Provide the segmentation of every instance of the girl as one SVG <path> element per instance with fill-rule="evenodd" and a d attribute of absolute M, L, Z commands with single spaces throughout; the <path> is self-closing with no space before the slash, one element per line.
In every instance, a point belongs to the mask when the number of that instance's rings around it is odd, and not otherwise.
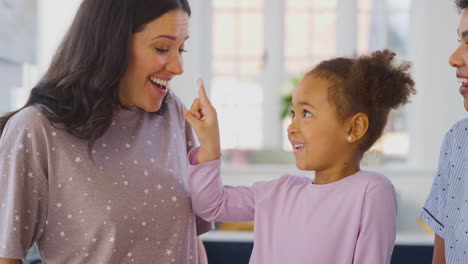
<path fill-rule="evenodd" d="M 406 63 L 393 66 L 395 53 L 385 50 L 355 59 L 347 58 L 338 58 L 322 62 L 306 75 L 293 93 L 292 106 L 292 122 L 288 128 L 288 137 L 293 147 L 297 166 L 300 170 L 315 171 L 315 177 L 313 181 L 306 177 L 291 175 L 285 175 L 273 181 L 256 183 L 251 187 L 222 186 L 220 175 L 220 147 L 217 115 L 200 82 L 200 98 L 195 100 L 190 111 L 186 111 L 186 119 L 193 126 L 200 141 L 200 147 L 189 152 L 190 170 L 189 184 L 192 195 L 193 210 L 207 221 L 254 221 L 254 246 L 250 263 L 324 263 L 328 264 L 337 263 L 381 264 L 390 262 L 396 234 L 395 226 L 397 210 L 394 187 L 386 177 L 374 172 L 362 171 L 359 165 L 363 155 L 382 134 L 390 110 L 408 102 L 408 97 L 415 92 L 414 83 L 409 74 L 410 65 Z"/>

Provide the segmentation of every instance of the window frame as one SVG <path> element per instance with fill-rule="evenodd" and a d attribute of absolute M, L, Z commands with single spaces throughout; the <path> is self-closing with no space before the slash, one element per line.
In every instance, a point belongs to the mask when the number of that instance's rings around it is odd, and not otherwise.
<path fill-rule="evenodd" d="M 284 43 L 283 41 L 285 33 L 285 4 L 287 0 L 268 0 L 264 7 L 264 67 L 262 77 L 262 86 L 264 97 L 262 109 L 263 137 L 263 142 L 260 150 L 271 149 L 278 149 L 283 148 L 283 140 L 285 136 L 283 121 L 280 117 L 281 107 L 282 86 L 287 82 L 289 77 L 285 70 L 284 63 Z M 358 0 L 337 0 L 336 19 L 336 41 L 337 39 L 335 54 L 337 56 L 354 56 L 358 55 L 358 22 L 357 15 L 359 11 Z M 204 62 L 205 67 L 204 74 L 211 82 L 213 75 L 211 61 L 212 56 L 210 48 L 212 38 L 211 33 L 211 27 L 213 10 L 211 0 L 207 3 L 200 4 L 204 10 L 203 17 L 205 17 L 203 25 L 204 31 L 204 37 L 210 45 L 201 45 L 203 50 L 201 56 L 205 56 L 210 59 Z M 377 42 L 377 46 L 368 47 L 370 49 L 377 49 L 385 47 L 387 41 L 386 26 L 381 29 L 385 31 Z M 378 8 L 379 12 L 385 13 L 383 10 L 391 9 L 385 6 L 385 0 L 380 0 L 383 4 L 383 8 Z M 404 111 L 407 122 L 411 122 L 411 117 L 406 109 Z M 386 15 L 381 15 L 379 19 L 383 20 L 383 25 L 386 25 L 385 21 L 388 19 Z M 411 130 L 407 129 L 406 131 L 412 140 Z M 407 155 L 411 155 L 411 150 Z"/>

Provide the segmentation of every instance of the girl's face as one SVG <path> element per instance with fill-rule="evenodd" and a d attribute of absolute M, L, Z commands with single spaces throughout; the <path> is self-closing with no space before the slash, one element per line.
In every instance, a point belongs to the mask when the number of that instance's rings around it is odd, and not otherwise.
<path fill-rule="evenodd" d="M 460 94 L 464 97 L 464 107 L 468 112 L 468 10 L 466 8 L 462 11 L 460 23 L 458 29 L 459 46 L 450 57 L 449 60 L 450 65 L 457 68 L 456 76 L 462 84 L 459 90 Z"/>
<path fill-rule="evenodd" d="M 347 135 L 345 126 L 339 120 L 334 106 L 329 103 L 328 96 L 328 90 L 331 84 L 330 82 L 321 78 L 311 75 L 307 75 L 298 86 L 293 93 L 292 102 L 292 122 L 288 128 L 288 136 L 292 145 L 298 169 L 303 170 L 311 170 L 320 171 L 329 170 L 342 161 L 350 151 L 349 143 L 346 140 Z"/>
<path fill-rule="evenodd" d="M 166 13 L 158 18 L 148 23 L 145 27 L 143 31 L 133 34 L 130 46 L 129 61 L 127 70 L 120 82 L 119 92 L 119 96 L 121 104 L 127 107 L 137 106 L 149 112 L 155 112 L 159 110 L 162 104 L 163 99 L 168 91 L 168 85 L 171 79 L 177 75 L 183 74 L 183 66 L 182 53 L 184 50 L 184 44 L 188 36 L 189 16 L 183 9 L 178 9 Z"/>

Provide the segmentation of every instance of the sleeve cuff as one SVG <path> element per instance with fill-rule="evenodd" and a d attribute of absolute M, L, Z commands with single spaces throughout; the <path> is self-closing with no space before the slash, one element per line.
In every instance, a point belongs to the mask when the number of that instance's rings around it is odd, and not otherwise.
<path fill-rule="evenodd" d="M 189 151 L 188 156 L 189 167 L 198 166 L 202 164 L 206 165 L 209 164 L 217 165 L 221 163 L 221 159 L 219 158 L 215 160 L 210 161 L 199 164 L 197 164 L 197 159 L 198 155 L 199 147 L 197 147 Z"/>
<path fill-rule="evenodd" d="M 443 224 L 437 219 L 425 208 L 423 208 L 423 209 L 421 212 L 420 217 L 436 234 L 445 239 L 445 228 Z"/>

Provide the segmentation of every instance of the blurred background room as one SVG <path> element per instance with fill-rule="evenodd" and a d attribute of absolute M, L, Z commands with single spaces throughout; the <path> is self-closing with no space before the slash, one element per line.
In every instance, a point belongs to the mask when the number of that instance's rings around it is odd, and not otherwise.
<path fill-rule="evenodd" d="M 321 60 L 336 56 L 354 56 L 385 48 L 393 49 L 399 58 L 413 61 L 413 74 L 418 92 L 408 106 L 393 113 L 382 138 L 366 156 L 363 168 L 384 173 L 395 184 L 399 206 L 397 240 L 391 264 L 430 263 L 432 256 L 433 234 L 417 217 L 429 192 L 438 162 L 438 157 L 444 133 L 457 121 L 466 116 L 459 93 L 455 71 L 448 65 L 448 57 L 457 45 L 458 14 L 453 1 L 426 0 L 189 0 L 192 10 L 190 38 L 186 46 L 184 74 L 173 81 L 171 87 L 187 106 L 197 95 L 196 80 L 199 76 L 204 79 L 210 96 L 218 112 L 221 130 L 223 154 L 223 182 L 232 185 L 249 185 L 254 182 L 276 178 L 287 172 L 298 173 L 313 177 L 313 173 L 299 171 L 295 168 L 293 155 L 286 134 L 286 128 L 290 121 L 288 114 L 290 94 L 298 78 Z M 0 112 L 5 113 L 24 105 L 30 90 L 45 71 L 81 0 L 0 0 Z M 253 239 L 251 223 L 225 223 L 216 225 L 217 229 L 202 236 L 207 249 L 210 264 L 248 263 Z"/>

